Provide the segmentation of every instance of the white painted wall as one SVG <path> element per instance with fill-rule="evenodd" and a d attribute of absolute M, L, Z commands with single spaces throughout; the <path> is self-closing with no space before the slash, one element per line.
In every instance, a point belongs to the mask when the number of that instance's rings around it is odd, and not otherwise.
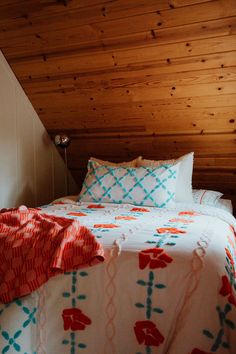
<path fill-rule="evenodd" d="M 7 207 L 14 207 L 23 204 L 29 206 L 38 206 L 49 202 L 56 198 L 66 194 L 66 169 L 62 159 L 48 135 L 38 116 L 6 61 L 0 50 L 0 208 Z M 70 194 L 75 194 L 77 190 L 75 182 L 70 175 L 70 185 L 69 190 Z"/>

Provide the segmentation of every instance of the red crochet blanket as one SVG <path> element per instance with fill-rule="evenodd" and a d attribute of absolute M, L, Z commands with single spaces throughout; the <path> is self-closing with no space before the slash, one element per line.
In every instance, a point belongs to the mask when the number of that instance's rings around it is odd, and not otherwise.
<path fill-rule="evenodd" d="M 78 221 L 50 215 L 42 214 L 36 209 L 21 207 L 17 209 L 4 209 L 0 211 L 0 302 L 7 303 L 16 298 L 29 294 L 38 288 L 51 277 L 62 273 L 104 261 L 104 252 L 101 244 L 97 242 L 95 237 L 87 227 L 81 225 Z"/>

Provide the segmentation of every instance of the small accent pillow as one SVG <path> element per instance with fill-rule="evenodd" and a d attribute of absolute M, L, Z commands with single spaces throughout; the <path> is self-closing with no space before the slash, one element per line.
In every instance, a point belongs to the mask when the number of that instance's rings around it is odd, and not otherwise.
<path fill-rule="evenodd" d="M 177 159 L 167 160 L 158 160 L 160 161 L 152 160 L 147 160 L 145 159 L 139 160 L 139 166 L 143 166 L 156 167 L 165 164 L 174 165 L 172 164 L 180 163 L 179 171 L 177 179 L 176 194 L 176 202 L 193 202 L 192 189 L 192 180 L 193 164 L 193 160 L 194 154 L 192 151 L 191 153 L 184 155 L 181 157 Z"/>
<path fill-rule="evenodd" d="M 101 165 L 111 166 L 118 167 L 122 166 L 125 167 L 137 167 L 140 159 L 142 159 L 142 157 L 140 156 L 135 159 L 127 162 L 116 163 L 108 161 L 101 160 L 93 157 L 90 158 L 90 161 L 93 161 L 99 163 Z"/>
<path fill-rule="evenodd" d="M 216 205 L 218 201 L 223 195 L 221 192 L 209 190 L 199 189 L 193 189 L 193 197 L 194 203 L 198 203 L 199 204 L 212 206 Z"/>
<path fill-rule="evenodd" d="M 147 167 L 133 168 L 121 167 L 103 166 L 93 161 L 89 161 L 88 166 L 88 172 L 85 178 L 81 192 L 79 196 L 79 201 L 87 202 L 122 203 L 128 203 L 143 206 L 155 206 L 161 208 L 173 205 L 175 202 L 175 197 L 176 183 L 179 166 L 179 164 L 168 166 L 164 165 L 153 168 Z"/>
<path fill-rule="evenodd" d="M 232 201 L 228 199 L 226 199 L 220 198 L 214 206 L 220 209 L 226 210 L 227 211 L 232 214 L 233 214 L 233 208 Z"/>

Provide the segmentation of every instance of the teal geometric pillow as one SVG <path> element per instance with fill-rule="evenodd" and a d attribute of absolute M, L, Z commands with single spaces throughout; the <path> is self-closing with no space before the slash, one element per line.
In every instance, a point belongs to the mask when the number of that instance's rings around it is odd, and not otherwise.
<path fill-rule="evenodd" d="M 83 184 L 82 190 L 79 196 L 79 201 L 87 202 L 110 203 L 126 203 L 143 206 L 155 206 L 161 208 L 173 205 L 175 201 L 176 183 L 179 166 L 181 164 L 171 165 L 161 165 L 157 167 L 143 167 L 135 168 L 121 167 L 105 166 L 93 161 L 89 161 L 88 166 L 88 171 Z"/>

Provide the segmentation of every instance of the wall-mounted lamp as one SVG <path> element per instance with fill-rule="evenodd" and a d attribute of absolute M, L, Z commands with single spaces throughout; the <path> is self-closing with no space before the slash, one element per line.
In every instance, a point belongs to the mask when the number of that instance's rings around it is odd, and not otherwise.
<path fill-rule="evenodd" d="M 69 184 L 68 167 L 67 150 L 68 145 L 69 147 L 70 142 L 70 138 L 66 135 L 56 135 L 54 139 L 54 142 L 56 146 L 64 149 L 64 157 L 66 168 L 66 192 L 67 196 L 69 192 Z"/>

